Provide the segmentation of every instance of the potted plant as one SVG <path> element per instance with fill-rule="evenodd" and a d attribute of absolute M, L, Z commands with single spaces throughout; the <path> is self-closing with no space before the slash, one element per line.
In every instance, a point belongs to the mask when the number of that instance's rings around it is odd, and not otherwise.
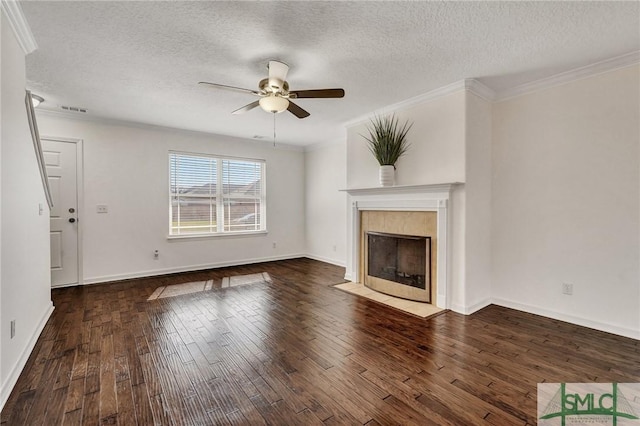
<path fill-rule="evenodd" d="M 395 114 L 390 116 L 384 117 L 377 116 L 371 120 L 370 124 L 367 128 L 369 136 L 361 135 L 367 140 L 369 149 L 380 165 L 379 176 L 381 186 L 393 186 L 394 182 L 395 169 L 395 165 L 398 160 L 408 149 L 410 145 L 406 137 L 413 124 L 406 122 L 401 126 Z"/>

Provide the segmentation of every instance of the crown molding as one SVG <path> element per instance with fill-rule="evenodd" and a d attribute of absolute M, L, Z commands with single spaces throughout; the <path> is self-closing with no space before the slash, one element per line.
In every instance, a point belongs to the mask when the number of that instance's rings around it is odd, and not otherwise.
<path fill-rule="evenodd" d="M 0 8 L 7 18 L 20 46 L 26 55 L 31 53 L 37 49 L 37 44 L 28 23 L 18 2 L 14 0 L 0 0 Z"/>
<path fill-rule="evenodd" d="M 496 98 L 496 92 L 492 89 L 475 79 L 464 79 L 465 85 L 465 89 L 470 92 L 489 102 L 493 102 Z"/>
<path fill-rule="evenodd" d="M 634 51 L 627 54 L 608 59 L 538 80 L 520 85 L 510 89 L 499 92 L 496 101 L 502 101 L 526 94 L 561 85 L 570 82 L 594 76 L 619 69 L 638 64 L 640 63 L 640 51 Z"/>
<path fill-rule="evenodd" d="M 491 89 L 478 81 L 474 79 L 464 79 L 425 93 L 394 104 L 383 107 L 368 114 L 349 121 L 344 123 L 346 128 L 352 127 L 369 121 L 371 116 L 384 115 L 394 112 L 403 110 L 416 105 L 433 101 L 463 90 L 471 92 L 484 99 L 491 102 L 495 99 L 495 92 Z"/>

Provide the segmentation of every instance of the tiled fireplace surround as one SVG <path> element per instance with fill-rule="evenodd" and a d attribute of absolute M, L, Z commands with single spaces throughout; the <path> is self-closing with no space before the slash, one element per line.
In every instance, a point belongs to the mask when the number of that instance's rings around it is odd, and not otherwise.
<path fill-rule="evenodd" d="M 450 251 L 448 247 L 448 229 L 450 211 L 449 206 L 452 190 L 456 183 L 446 183 L 448 184 L 420 185 L 351 189 L 345 190 L 348 194 L 349 208 L 347 230 L 347 261 L 345 279 L 355 282 L 364 282 L 364 274 L 362 246 L 362 213 L 368 211 L 395 212 L 436 212 L 436 226 L 435 245 L 432 256 L 434 273 L 432 277 L 432 301 L 438 308 L 449 309 L 450 282 L 447 265 L 450 264 Z M 401 215 L 391 220 L 397 224 L 398 219 L 403 220 L 411 220 L 412 216 L 419 217 L 419 215 Z M 384 231 L 398 233 L 397 225 L 392 225 L 393 229 Z M 415 229 L 415 225 L 406 223 L 405 229 Z M 416 231 L 401 232 L 402 233 L 418 235 Z"/>

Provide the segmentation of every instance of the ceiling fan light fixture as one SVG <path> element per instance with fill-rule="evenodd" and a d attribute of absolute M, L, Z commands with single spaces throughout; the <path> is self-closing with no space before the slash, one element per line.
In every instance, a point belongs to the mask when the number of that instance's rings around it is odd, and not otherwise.
<path fill-rule="evenodd" d="M 260 106 L 264 111 L 272 113 L 280 113 L 288 109 L 289 104 L 289 100 L 283 97 L 274 95 L 267 95 L 269 96 L 262 97 L 259 101 Z"/>

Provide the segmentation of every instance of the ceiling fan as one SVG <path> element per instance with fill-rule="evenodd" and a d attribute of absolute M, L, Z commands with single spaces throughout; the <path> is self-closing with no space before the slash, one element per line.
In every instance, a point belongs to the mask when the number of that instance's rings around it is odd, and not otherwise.
<path fill-rule="evenodd" d="M 279 113 L 287 110 L 300 119 L 307 117 L 311 114 L 290 100 L 292 99 L 313 98 L 343 98 L 345 93 L 342 88 L 326 89 L 300 90 L 289 90 L 289 86 L 286 77 L 290 66 L 278 61 L 273 60 L 268 63 L 268 78 L 263 79 L 258 83 L 259 90 L 252 90 L 231 86 L 207 82 L 199 82 L 200 85 L 246 93 L 260 97 L 260 99 L 246 105 L 232 112 L 234 114 L 240 114 L 251 110 L 259 106 L 266 112 L 275 113 Z"/>

